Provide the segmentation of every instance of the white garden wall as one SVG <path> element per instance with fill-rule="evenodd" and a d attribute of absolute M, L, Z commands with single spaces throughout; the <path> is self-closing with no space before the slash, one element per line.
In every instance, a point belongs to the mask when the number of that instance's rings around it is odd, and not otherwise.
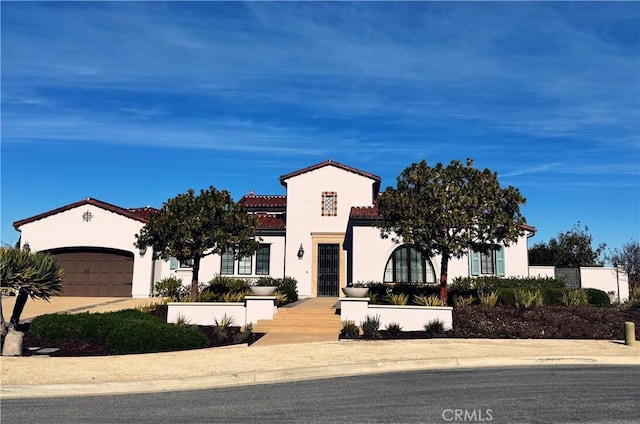
<path fill-rule="evenodd" d="M 385 329 L 390 323 L 396 323 L 400 325 L 403 331 L 424 331 L 424 326 L 429 323 L 436 320 L 441 321 L 444 325 L 445 330 L 450 330 L 453 328 L 452 307 L 434 307 L 403 305 L 371 305 L 368 298 L 340 298 L 341 318 L 342 321 L 353 321 L 356 325 L 360 325 L 366 320 L 367 316 L 373 317 L 378 316 L 380 320 L 380 329 Z"/>
<path fill-rule="evenodd" d="M 168 303 L 167 322 L 172 323 L 176 323 L 183 318 L 187 323 L 195 325 L 214 325 L 216 320 L 220 323 L 225 317 L 233 320 L 233 325 L 243 327 L 250 323 L 255 323 L 259 320 L 271 320 L 277 311 L 275 296 L 246 296 L 245 302 L 237 303 L 209 302 L 174 302 Z"/>

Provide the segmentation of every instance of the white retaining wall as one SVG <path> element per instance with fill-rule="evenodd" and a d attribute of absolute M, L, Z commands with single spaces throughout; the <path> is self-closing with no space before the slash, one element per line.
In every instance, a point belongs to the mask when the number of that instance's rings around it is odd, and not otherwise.
<path fill-rule="evenodd" d="M 352 321 L 359 325 L 366 320 L 367 316 L 379 316 L 381 329 L 392 323 L 396 323 L 400 325 L 403 331 L 424 331 L 424 326 L 430 322 L 436 320 L 443 322 L 445 330 L 451 330 L 453 327 L 452 312 L 453 307 L 435 307 L 404 305 L 369 305 L 369 298 L 341 298 L 341 321 Z"/>
<path fill-rule="evenodd" d="M 224 316 L 233 320 L 233 325 L 243 327 L 250 323 L 254 323 L 262 319 L 270 320 L 277 311 L 275 296 L 247 296 L 244 303 L 202 302 L 173 302 L 168 304 L 167 322 L 174 323 L 183 318 L 187 323 L 197 325 L 214 325 L 215 321 L 221 322 Z"/>

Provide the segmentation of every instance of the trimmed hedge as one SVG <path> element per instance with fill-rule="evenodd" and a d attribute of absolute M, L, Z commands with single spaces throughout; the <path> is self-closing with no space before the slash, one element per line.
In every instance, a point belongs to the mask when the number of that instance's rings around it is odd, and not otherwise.
<path fill-rule="evenodd" d="M 208 346 L 208 338 L 196 328 L 187 326 L 180 326 L 166 323 L 160 319 L 148 313 L 133 309 L 104 313 L 58 314 L 45 315 L 34 318 L 30 327 L 30 332 L 43 339 L 51 341 L 75 340 L 73 341 L 92 340 L 102 341 L 115 354 L 137 353 L 146 353 L 203 348 Z"/>
<path fill-rule="evenodd" d="M 485 276 L 486 277 L 456 277 L 450 285 L 450 289 L 464 289 L 493 290 L 504 288 L 523 288 L 535 290 L 536 289 L 559 288 L 565 288 L 565 283 L 563 279 L 559 279 L 547 277 L 517 277 L 505 278 Z"/>

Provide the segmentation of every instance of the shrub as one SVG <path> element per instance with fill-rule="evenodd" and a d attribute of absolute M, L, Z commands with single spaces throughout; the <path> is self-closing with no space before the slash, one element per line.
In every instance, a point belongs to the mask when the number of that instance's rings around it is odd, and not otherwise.
<path fill-rule="evenodd" d="M 34 335 L 50 341 L 62 341 L 69 340 L 73 341 L 96 340 L 104 342 L 111 352 L 116 354 L 135 353 L 145 353 L 189 349 L 206 347 L 208 343 L 208 338 L 196 328 L 186 325 L 178 325 L 168 324 L 153 315 L 134 309 L 105 313 L 59 314 L 44 315 L 37 317 L 32 321 L 30 330 Z"/>
<path fill-rule="evenodd" d="M 166 297 L 171 299 L 176 300 L 189 294 L 189 288 L 183 285 L 183 280 L 175 277 L 169 277 L 158 281 L 155 283 L 153 291 L 155 296 Z"/>
<path fill-rule="evenodd" d="M 295 302 L 298 300 L 297 281 L 294 277 L 285 277 L 276 280 L 278 289 L 278 293 L 279 292 L 286 296 L 287 302 Z"/>
<path fill-rule="evenodd" d="M 475 300 L 473 296 L 459 296 L 457 295 L 453 297 L 454 301 L 454 306 L 458 308 L 461 308 L 469 306 L 473 304 Z"/>
<path fill-rule="evenodd" d="M 402 332 L 402 328 L 399 323 L 391 322 L 393 323 L 389 323 L 386 327 L 386 330 L 391 337 L 399 337 Z"/>
<path fill-rule="evenodd" d="M 533 306 L 543 306 L 543 298 L 541 292 L 538 290 L 534 291 L 526 289 L 515 289 L 515 306 L 520 307 L 529 308 Z"/>
<path fill-rule="evenodd" d="M 216 317 L 214 320 L 213 330 L 217 340 L 224 342 L 231 338 L 230 329 L 234 324 L 232 317 L 228 317 L 226 313 L 221 317 L 220 322 Z"/>
<path fill-rule="evenodd" d="M 570 290 L 566 288 L 547 288 L 540 290 L 542 294 L 544 305 L 553 306 L 560 306 L 564 305 L 563 301 L 565 294 Z"/>
<path fill-rule="evenodd" d="M 205 289 L 199 292 L 196 297 L 196 302 L 215 302 L 220 300 L 220 295 L 212 291 L 209 291 Z M 188 301 L 188 299 L 185 300 Z"/>
<path fill-rule="evenodd" d="M 398 293 L 396 294 L 390 294 L 386 296 L 385 297 L 385 301 L 390 304 L 395 305 L 406 305 L 408 302 L 409 296 L 403 293 Z"/>
<path fill-rule="evenodd" d="M 340 334 L 341 337 L 351 339 L 355 339 L 359 337 L 359 329 L 357 325 L 356 326 L 354 321 L 346 320 L 347 321 L 343 321 L 343 325 Z"/>
<path fill-rule="evenodd" d="M 225 302 L 230 303 L 234 303 L 243 302 L 245 298 L 245 296 L 250 292 L 246 291 L 242 291 L 244 292 L 229 292 L 222 295 L 222 301 Z"/>
<path fill-rule="evenodd" d="M 377 293 L 373 293 L 369 292 L 368 295 L 369 301 L 371 304 L 375 304 L 378 303 L 378 295 Z"/>
<path fill-rule="evenodd" d="M 213 292 L 221 297 L 223 295 L 227 293 L 238 293 L 243 292 L 249 289 L 249 283 L 247 280 L 240 278 L 236 278 L 219 275 L 215 275 L 213 279 L 210 280 L 204 288 L 203 291 L 207 292 Z"/>
<path fill-rule="evenodd" d="M 380 319 L 378 315 L 374 316 L 367 316 L 364 322 L 360 323 L 363 331 L 363 337 L 366 339 L 380 339 L 381 335 L 379 331 L 380 325 Z"/>
<path fill-rule="evenodd" d="M 195 327 L 189 326 L 179 326 L 167 324 L 161 321 L 128 320 L 113 328 L 106 337 L 106 344 L 113 353 L 120 354 L 145 353 L 193 349 L 206 347 L 208 343 L 208 338 Z"/>
<path fill-rule="evenodd" d="M 588 304 L 588 299 L 587 294 L 584 290 L 580 289 L 576 289 L 565 292 L 563 298 L 563 304 L 566 306 L 583 306 Z"/>
<path fill-rule="evenodd" d="M 588 300 L 588 304 L 589 304 L 601 307 L 607 307 L 611 305 L 611 301 L 609 295 L 605 292 L 601 290 L 590 288 L 586 288 L 588 289 L 583 289 L 586 293 Z"/>
<path fill-rule="evenodd" d="M 481 293 L 479 294 L 479 298 L 480 304 L 486 307 L 493 308 L 495 307 L 498 300 L 498 292 L 496 291 L 492 291 L 488 293 Z"/>
<path fill-rule="evenodd" d="M 471 289 L 486 290 L 493 290 L 501 288 L 523 288 L 530 289 L 561 288 L 565 287 L 565 283 L 563 279 L 559 279 L 548 277 L 516 277 L 506 278 L 485 276 L 487 277 L 456 277 L 450 285 L 450 289 L 462 289 L 467 290 Z"/>
<path fill-rule="evenodd" d="M 629 309 L 635 310 L 636 309 L 640 309 L 640 287 L 635 287 L 633 288 L 632 288 L 629 295 L 629 299 L 625 302 L 624 306 Z"/>
<path fill-rule="evenodd" d="M 255 340 L 255 336 L 253 333 L 253 327 L 252 323 L 248 323 L 243 330 L 235 335 L 234 340 L 235 343 L 249 343 L 254 341 Z"/>
<path fill-rule="evenodd" d="M 432 296 L 414 296 L 413 303 L 420 306 L 444 306 L 439 296 L 435 295 L 430 295 Z"/>
<path fill-rule="evenodd" d="M 428 337 L 440 337 L 444 335 L 445 331 L 445 327 L 443 322 L 437 319 L 432 321 L 431 321 L 424 326 L 425 331 Z"/>

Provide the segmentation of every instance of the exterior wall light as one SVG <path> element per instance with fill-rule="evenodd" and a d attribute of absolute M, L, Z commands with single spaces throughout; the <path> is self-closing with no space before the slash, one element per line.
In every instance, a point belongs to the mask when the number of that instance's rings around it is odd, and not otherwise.
<path fill-rule="evenodd" d="M 23 246 L 23 250 L 28 253 L 31 251 L 30 245 L 28 241 L 26 241 Z"/>
<path fill-rule="evenodd" d="M 304 255 L 304 250 L 302 244 L 301 244 L 298 250 L 297 255 L 298 259 L 302 259 Z"/>

